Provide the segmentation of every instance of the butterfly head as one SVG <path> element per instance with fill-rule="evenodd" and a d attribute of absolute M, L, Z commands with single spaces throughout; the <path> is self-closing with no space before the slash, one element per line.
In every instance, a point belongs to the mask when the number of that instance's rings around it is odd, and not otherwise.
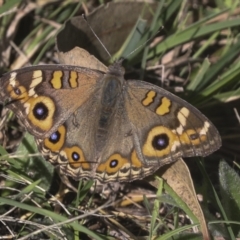
<path fill-rule="evenodd" d="M 116 61 L 111 65 L 109 66 L 107 74 L 116 76 L 117 77 L 122 77 L 123 79 L 125 72 L 125 70 L 123 66 L 122 65 L 123 59 L 119 59 L 121 60 Z"/>

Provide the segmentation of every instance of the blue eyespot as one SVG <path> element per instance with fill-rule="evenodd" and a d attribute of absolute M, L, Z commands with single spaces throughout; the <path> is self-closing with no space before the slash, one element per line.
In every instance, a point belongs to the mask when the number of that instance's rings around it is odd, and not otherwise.
<path fill-rule="evenodd" d="M 74 161 L 78 161 L 80 159 L 80 155 L 76 152 L 73 152 L 72 154 L 72 158 Z"/>
<path fill-rule="evenodd" d="M 55 131 L 57 132 L 52 133 L 49 138 L 49 141 L 53 143 L 57 143 L 59 140 L 61 135 L 60 135 L 59 131 Z"/>
<path fill-rule="evenodd" d="M 33 113 L 36 119 L 41 120 L 45 120 L 47 117 L 49 113 L 49 111 L 47 107 L 44 103 L 40 102 L 36 104 L 33 109 Z"/>
<path fill-rule="evenodd" d="M 118 164 L 118 160 L 115 159 L 110 162 L 110 166 L 111 168 L 115 168 Z"/>
<path fill-rule="evenodd" d="M 169 138 L 167 134 L 163 133 L 164 134 L 160 134 L 155 136 L 154 137 L 152 141 L 152 146 L 157 150 L 162 150 L 166 148 L 167 146 L 168 148 L 169 142 Z"/>
<path fill-rule="evenodd" d="M 22 93 L 20 89 L 18 88 L 14 88 L 13 90 L 16 95 L 21 95 Z"/>

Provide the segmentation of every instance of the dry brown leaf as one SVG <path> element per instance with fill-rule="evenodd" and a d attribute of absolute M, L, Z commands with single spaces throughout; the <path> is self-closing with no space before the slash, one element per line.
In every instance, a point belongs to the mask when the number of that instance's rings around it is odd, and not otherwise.
<path fill-rule="evenodd" d="M 206 240 L 210 239 L 208 231 L 206 222 L 200 205 L 198 201 L 189 170 L 182 158 L 180 158 L 180 159 L 172 164 L 159 169 L 155 174 L 159 176 L 165 180 L 168 184 L 177 194 L 187 205 L 191 210 L 195 216 L 199 221 L 204 240 Z M 153 179 L 151 176 L 149 179 L 149 183 L 153 186 L 157 188 L 158 188 L 158 181 Z"/>
<path fill-rule="evenodd" d="M 79 66 L 88 68 L 101 71 L 106 72 L 108 68 L 102 63 L 94 56 L 90 54 L 85 50 L 82 48 L 76 47 L 71 50 L 67 52 L 58 52 L 59 62 L 62 64 Z"/>
<path fill-rule="evenodd" d="M 98 8 L 87 16 L 88 26 L 82 16 L 74 17 L 67 22 L 66 21 L 65 27 L 58 35 L 56 39 L 56 43 L 59 51 L 64 52 L 69 51 L 75 47 L 78 46 L 87 50 L 91 54 L 92 54 L 105 63 L 109 60 L 109 56 L 106 51 L 100 43 L 96 36 L 100 39 L 103 44 L 111 54 L 116 53 L 122 45 L 133 28 L 137 21 L 140 13 L 143 19 L 150 23 L 153 16 L 153 10 L 157 3 L 135 2 L 115 2 L 111 2 Z M 95 31 L 96 37 L 92 32 L 89 26 Z"/>

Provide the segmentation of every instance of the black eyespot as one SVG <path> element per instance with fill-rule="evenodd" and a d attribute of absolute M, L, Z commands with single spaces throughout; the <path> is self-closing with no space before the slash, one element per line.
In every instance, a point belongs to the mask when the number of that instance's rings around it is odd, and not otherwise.
<path fill-rule="evenodd" d="M 111 160 L 110 165 L 111 168 L 115 168 L 118 164 L 118 160 L 114 159 L 115 160 Z"/>
<path fill-rule="evenodd" d="M 169 138 L 167 134 L 163 133 L 163 134 L 156 135 L 153 139 L 152 141 L 152 145 L 154 149 L 158 150 L 162 150 L 166 148 L 167 146 L 168 148 L 169 142 Z"/>
<path fill-rule="evenodd" d="M 49 136 L 49 141 L 53 143 L 57 143 L 59 140 L 61 136 L 62 135 L 58 132 L 60 131 L 55 131 L 57 132 L 52 133 L 50 137 Z"/>
<path fill-rule="evenodd" d="M 41 120 L 45 120 L 47 117 L 49 113 L 49 111 L 47 107 L 44 103 L 40 102 L 38 103 L 34 106 L 33 113 L 36 119 Z"/>
<path fill-rule="evenodd" d="M 14 88 L 13 90 L 16 95 L 21 95 L 22 93 L 20 89 L 18 88 Z"/>
<path fill-rule="evenodd" d="M 199 134 L 197 133 L 193 133 L 195 134 L 192 134 L 188 137 L 192 140 L 195 140 L 199 138 Z"/>
<path fill-rule="evenodd" d="M 78 161 L 80 159 L 80 155 L 76 152 L 72 152 L 72 158 L 74 161 Z"/>

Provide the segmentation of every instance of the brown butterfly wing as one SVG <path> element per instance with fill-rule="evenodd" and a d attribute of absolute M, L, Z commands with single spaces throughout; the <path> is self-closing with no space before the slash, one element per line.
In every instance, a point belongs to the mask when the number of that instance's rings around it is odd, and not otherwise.
<path fill-rule="evenodd" d="M 79 67 L 62 65 L 42 65 L 40 66 L 29 67 L 8 73 L 2 76 L 0 80 L 1 92 L 0 97 L 0 101 L 3 102 L 9 101 L 6 106 L 13 111 L 18 116 L 25 126 L 28 131 L 35 136 L 43 138 L 48 136 L 58 128 L 62 123 L 68 119 L 71 114 L 89 99 L 97 87 L 97 85 L 101 86 L 101 79 L 103 75 L 101 72 Z"/>

